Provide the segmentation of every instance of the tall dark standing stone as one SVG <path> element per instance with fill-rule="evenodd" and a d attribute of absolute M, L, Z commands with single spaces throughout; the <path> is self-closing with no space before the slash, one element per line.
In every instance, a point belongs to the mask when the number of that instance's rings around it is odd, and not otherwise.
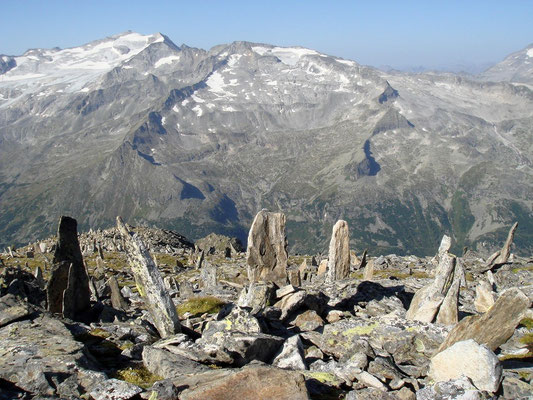
<path fill-rule="evenodd" d="M 49 311 L 58 313 L 62 312 L 64 317 L 74 319 L 79 318 L 79 313 L 87 310 L 90 306 L 90 298 L 89 279 L 85 267 L 78 239 L 77 230 L 77 221 L 71 217 L 65 216 L 60 217 L 58 232 L 58 240 L 54 254 L 52 274 L 47 286 L 48 304 Z"/>
<path fill-rule="evenodd" d="M 260 281 L 265 282 L 274 282 L 281 287 L 286 285 L 287 281 L 287 263 L 288 259 L 287 246 L 287 240 L 285 232 L 285 227 L 286 219 L 284 213 L 275 213 L 262 210 L 256 215 L 249 232 L 247 253 L 248 277 L 251 283 Z"/>

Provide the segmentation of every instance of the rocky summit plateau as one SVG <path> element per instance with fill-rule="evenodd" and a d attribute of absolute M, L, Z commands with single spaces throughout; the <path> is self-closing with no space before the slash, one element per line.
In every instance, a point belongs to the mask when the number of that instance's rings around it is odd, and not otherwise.
<path fill-rule="evenodd" d="M 56 235 L 0 254 L 0 400 L 25 399 L 148 400 L 292 400 L 296 399 L 363 400 L 524 400 L 533 398 L 533 258 L 514 254 L 513 243 L 519 236 L 518 224 L 508 225 L 506 238 L 495 253 L 485 259 L 470 249 L 458 256 L 452 252 L 453 238 L 443 235 L 433 256 L 358 255 L 350 245 L 350 225 L 342 219 L 330 226 L 328 254 L 291 255 L 284 214 L 263 209 L 255 216 L 249 228 L 246 250 L 238 239 L 213 233 L 195 242 L 172 230 L 131 226 L 118 216 L 113 228 L 79 233 L 76 219 L 66 216 L 60 217 Z"/>
<path fill-rule="evenodd" d="M 459 254 L 465 245 L 486 257 L 499 247 L 512 223 L 519 222 L 514 252 L 525 257 L 533 252 L 533 221 L 532 204 L 533 50 L 530 45 L 479 75 L 387 72 L 305 48 L 241 42 L 216 46 L 208 51 L 175 44 L 162 34 L 146 35 L 128 32 L 72 48 L 32 49 L 20 56 L 0 55 L 0 248 L 27 243 L 52 234 L 59 214 L 76 215 L 82 230 L 110 228 L 119 214 L 132 224 L 176 230 L 194 240 L 213 232 L 239 238 L 244 245 L 254 215 L 263 208 L 284 212 L 291 251 L 308 253 L 327 248 L 331 227 L 339 218 L 349 223 L 352 248 L 369 250 L 369 254 L 433 255 L 443 234 L 453 237 L 453 251 Z"/>

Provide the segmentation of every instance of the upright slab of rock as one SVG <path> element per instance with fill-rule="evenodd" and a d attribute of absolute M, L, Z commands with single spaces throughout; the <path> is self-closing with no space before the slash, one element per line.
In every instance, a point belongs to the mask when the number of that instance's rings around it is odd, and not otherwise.
<path fill-rule="evenodd" d="M 491 256 L 487 262 L 486 270 L 490 270 L 496 267 L 504 264 L 508 262 L 510 255 L 510 250 L 514 239 L 514 235 L 516 230 L 518 226 L 518 222 L 516 222 L 511 228 L 508 233 L 506 241 L 500 251 Z"/>
<path fill-rule="evenodd" d="M 287 262 L 288 258 L 287 247 L 287 240 L 285 232 L 285 227 L 286 219 L 284 213 L 275 213 L 262 210 L 256 215 L 249 232 L 247 254 L 248 276 L 250 282 L 273 282 L 280 286 L 284 286 L 287 282 Z"/>
<path fill-rule="evenodd" d="M 59 220 L 58 235 L 58 240 L 54 254 L 52 272 L 51 277 L 47 285 L 47 293 L 48 307 L 49 311 L 56 313 L 63 313 L 64 317 L 75 319 L 79 317 L 79 313 L 87 310 L 90 306 L 90 299 L 91 293 L 89 287 L 89 279 L 85 267 L 78 239 L 77 230 L 77 221 L 71 217 L 63 216 Z"/>
<path fill-rule="evenodd" d="M 328 282 L 332 282 L 334 281 L 348 278 L 350 270 L 350 260 L 349 237 L 348 225 L 346 221 L 340 219 L 333 227 L 329 248 L 328 263 L 328 267 L 326 277 Z"/>
<path fill-rule="evenodd" d="M 444 350 L 457 342 L 469 339 L 473 339 L 478 343 L 486 346 L 494 351 L 502 344 L 506 342 L 513 334 L 516 327 L 531 304 L 530 300 L 523 292 L 516 288 L 512 288 L 505 291 L 496 302 L 485 314 L 467 317 L 465 318 L 453 328 L 439 348 L 437 353 Z"/>
<path fill-rule="evenodd" d="M 417 320 L 423 322 L 433 322 L 436 316 L 442 314 L 438 322 L 449 324 L 457 322 L 457 301 L 462 273 L 462 268 L 457 266 L 456 258 L 446 252 L 439 255 L 439 262 L 434 281 L 430 284 L 425 286 L 416 292 L 411 303 L 406 315 L 406 318 L 410 320 Z"/>
<path fill-rule="evenodd" d="M 137 234 L 132 234 L 125 225 L 120 217 L 117 217 L 117 227 L 122 236 L 128 259 L 134 275 L 137 286 L 141 295 L 144 299 L 154 321 L 156 327 L 162 338 L 181 332 L 181 328 L 176 309 L 170 297 L 165 288 L 163 280 L 149 252 L 142 241 Z"/>

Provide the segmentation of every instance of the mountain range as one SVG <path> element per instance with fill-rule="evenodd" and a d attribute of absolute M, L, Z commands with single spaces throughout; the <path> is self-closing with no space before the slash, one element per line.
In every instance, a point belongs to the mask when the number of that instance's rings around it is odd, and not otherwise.
<path fill-rule="evenodd" d="M 179 231 L 194 240 L 213 231 L 245 239 L 254 214 L 263 208 L 285 212 L 290 247 L 294 253 L 326 248 L 333 224 L 341 218 L 349 223 L 352 246 L 359 251 L 367 247 L 371 253 L 433 254 L 443 233 L 453 235 L 456 253 L 466 246 L 484 254 L 499 246 L 512 222 L 519 221 L 515 252 L 531 254 L 533 247 L 533 46 L 513 54 L 481 74 L 467 77 L 450 73 L 414 73 L 387 72 L 305 48 L 240 42 L 216 46 L 208 51 L 175 44 L 163 34 L 145 35 L 128 32 L 69 49 L 32 49 L 20 56 L 0 55 L 0 247 L 27 242 L 53 233 L 59 215 L 73 215 L 84 229 L 112 226 L 117 215 L 136 225 L 158 226 Z"/>

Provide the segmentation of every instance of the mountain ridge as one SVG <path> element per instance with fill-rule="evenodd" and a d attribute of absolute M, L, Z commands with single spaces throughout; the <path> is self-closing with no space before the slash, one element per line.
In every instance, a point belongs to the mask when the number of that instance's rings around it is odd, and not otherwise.
<path fill-rule="evenodd" d="M 117 214 L 137 224 L 157 224 L 180 231 L 194 239 L 212 230 L 246 239 L 246 226 L 259 208 L 281 209 L 288 214 L 288 232 L 295 251 L 325 245 L 334 221 L 341 217 L 349 221 L 354 245 L 378 251 L 430 254 L 442 233 L 453 233 L 459 246 L 468 245 L 487 251 L 499 240 L 510 220 L 519 219 L 526 228 L 531 222 L 531 137 L 533 92 L 526 86 L 510 82 L 489 82 L 448 74 L 391 74 L 309 49 L 242 42 L 215 46 L 208 51 L 167 43 L 164 36 L 123 33 L 119 42 L 103 48 L 121 61 L 88 82 L 63 77 L 38 85 L 42 77 L 21 79 L 22 86 L 10 79 L 14 69 L 0 73 L 0 182 L 1 246 L 25 241 L 50 232 L 57 215 L 67 212 L 78 217 L 82 228 L 111 226 Z M 115 50 L 115 46 L 125 45 L 130 34 L 129 49 Z M 519 248 L 530 246 L 518 241 Z"/>

